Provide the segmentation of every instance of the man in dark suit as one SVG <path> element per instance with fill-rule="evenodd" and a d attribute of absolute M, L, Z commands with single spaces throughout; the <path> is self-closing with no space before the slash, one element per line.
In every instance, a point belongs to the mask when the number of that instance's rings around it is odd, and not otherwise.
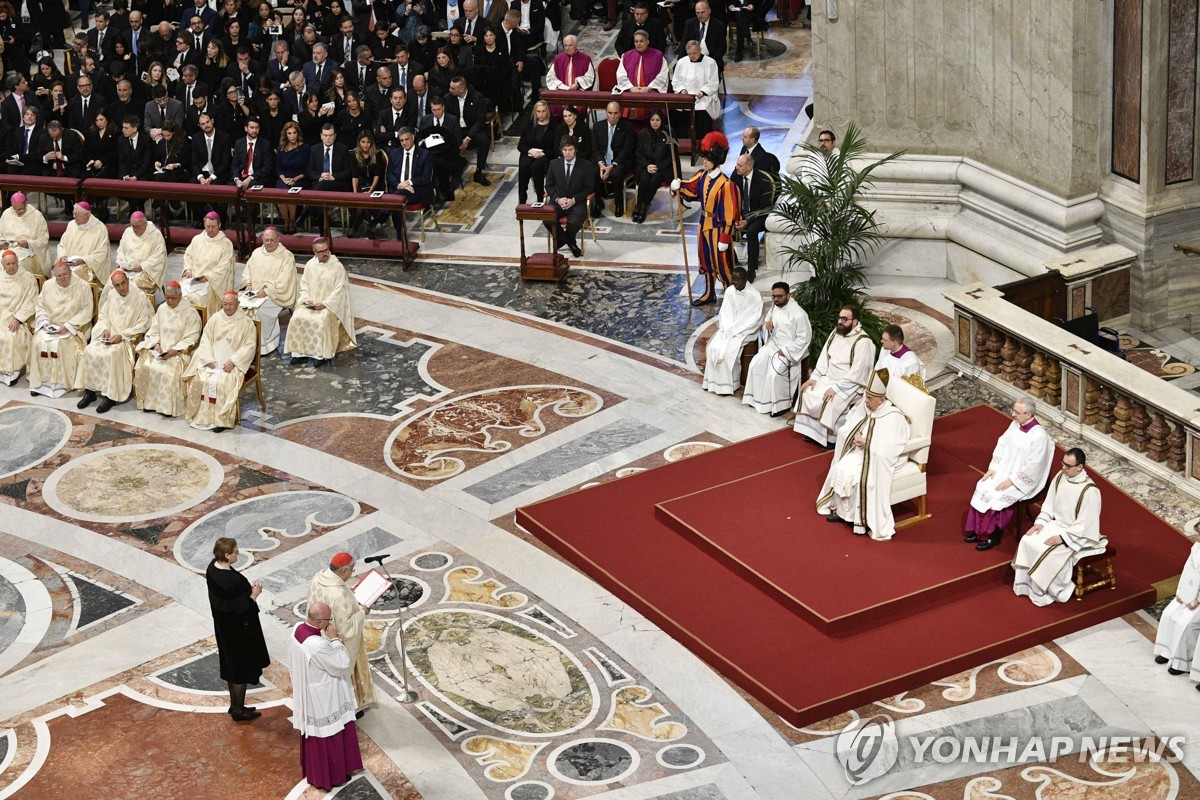
<path fill-rule="evenodd" d="M 740 154 L 749 154 L 753 160 L 755 169 L 770 173 L 774 177 L 778 176 L 780 169 L 780 163 L 777 157 L 765 150 L 760 143 L 760 132 L 758 128 L 753 126 L 749 126 L 743 130 L 741 137 L 743 144 Z"/>
<path fill-rule="evenodd" d="M 615 41 L 614 46 L 618 55 L 634 48 L 633 35 L 638 30 L 644 30 L 649 35 L 649 46 L 665 53 L 667 48 L 666 30 L 662 22 L 650 14 L 649 6 L 644 2 L 640 2 L 633 6 L 632 15 L 622 27 Z"/>
<path fill-rule="evenodd" d="M 153 171 L 153 152 L 149 136 L 141 132 L 139 118 L 133 114 L 122 119 L 121 129 L 122 135 L 118 141 L 118 178 L 127 181 L 143 181 L 149 179 Z M 143 199 L 130 199 L 130 212 L 143 210 Z"/>
<path fill-rule="evenodd" d="M 509 11 L 496 29 L 497 43 L 508 55 L 512 64 L 511 105 L 508 98 L 497 98 L 501 103 L 502 110 L 519 109 L 523 106 L 522 84 L 526 81 L 530 82 L 532 90 L 530 99 L 535 102 L 539 99 L 542 77 L 545 69 L 536 55 L 528 53 L 529 39 L 518 27 L 521 19 L 519 11 Z"/>
<path fill-rule="evenodd" d="M 42 171 L 42 157 L 45 152 L 45 133 L 40 121 L 41 115 L 38 105 L 30 105 L 25 108 L 21 124 L 13 130 L 10 151 L 6 153 L 5 171 L 10 174 L 31 175 L 39 175 Z"/>
<path fill-rule="evenodd" d="M 375 80 L 360 97 L 373 117 L 377 116 L 390 106 L 391 91 L 395 86 L 392 73 L 387 65 L 378 65 L 375 71 Z"/>
<path fill-rule="evenodd" d="M 312 61 L 303 65 L 302 71 L 306 83 L 312 91 L 319 93 L 328 88 L 332 78 L 332 71 L 340 65 L 328 59 L 328 47 L 322 42 L 316 42 L 312 48 Z"/>
<path fill-rule="evenodd" d="M 235 58 L 229 65 L 227 69 L 227 76 L 234 81 L 236 86 L 241 89 L 245 97 L 251 98 L 256 96 L 261 73 L 253 62 L 251 50 L 245 46 L 239 46 Z"/>
<path fill-rule="evenodd" d="M 408 105 L 405 91 L 398 87 L 392 90 L 389 108 L 381 112 L 376 119 L 375 138 L 378 145 L 382 148 L 389 150 L 399 147 L 399 135 L 402 130 L 413 128 L 416 124 L 415 112 Z"/>
<path fill-rule="evenodd" d="M 753 282 L 759 262 L 760 244 L 760 236 L 765 232 L 766 212 L 773 206 L 775 195 L 775 176 L 756 168 L 753 158 L 750 154 L 739 155 L 736 163 L 734 181 L 741 193 L 741 209 L 742 217 L 735 225 L 736 229 L 745 234 L 747 243 L 747 268 L 748 279 Z"/>
<path fill-rule="evenodd" d="M 311 147 L 308 166 L 306 172 L 311 185 L 316 189 L 324 191 L 351 191 L 352 166 L 350 153 L 336 142 L 336 127 L 328 122 L 322 127 L 320 144 Z"/>
<path fill-rule="evenodd" d="M 610 101 L 606 108 L 606 119 L 595 124 L 592 130 L 592 160 L 596 166 L 599 188 L 597 195 L 611 193 L 614 197 L 614 213 L 619 217 L 624 215 L 624 180 L 633 169 L 635 161 L 636 133 L 631 123 L 622 117 L 620 102 Z M 592 210 L 593 218 L 602 216 L 601 201 L 597 199 Z"/>
<path fill-rule="evenodd" d="M 400 195 L 417 203 L 426 208 L 430 207 L 434 204 L 433 168 L 431 156 L 424 148 L 417 147 L 415 143 L 415 134 L 412 128 L 402 128 L 398 135 L 399 146 L 390 152 L 386 181 L 389 193 Z M 402 223 L 398 218 L 402 211 L 393 215 L 394 226 L 398 232 Z"/>
<path fill-rule="evenodd" d="M 426 74 L 426 68 L 419 62 L 411 60 L 410 53 L 407 47 L 402 43 L 396 46 L 394 53 L 394 61 L 387 65 L 393 74 L 393 85 L 399 86 L 409 91 L 413 87 L 416 77 Z"/>
<path fill-rule="evenodd" d="M 203 27 L 207 28 L 213 19 L 218 13 L 208 6 L 207 0 L 194 0 L 194 3 L 190 4 L 183 8 L 179 21 L 180 25 L 180 30 L 186 30 L 190 28 L 190 19 L 194 16 L 199 16 L 201 20 Z"/>
<path fill-rule="evenodd" d="M 184 123 L 184 109 L 182 103 L 178 100 L 168 96 L 166 87 L 157 84 L 152 90 L 152 100 L 145 105 L 143 113 L 143 121 L 148 132 L 161 131 L 167 122 L 175 122 L 182 130 Z"/>
<path fill-rule="evenodd" d="M 462 4 L 463 14 L 454 23 L 453 27 L 459 30 L 463 35 L 463 39 L 473 47 L 477 41 L 482 42 L 484 32 L 492 25 L 480 15 L 477 0 L 463 0 Z"/>
<path fill-rule="evenodd" d="M 457 117 L 464 132 L 459 148 L 461 154 L 471 149 L 476 150 L 476 169 L 473 179 L 476 183 L 486 186 L 490 186 L 490 181 L 484 174 L 490 149 L 490 138 L 487 129 L 487 115 L 491 104 L 477 91 L 469 89 L 465 77 L 459 76 L 450 81 L 450 97 L 446 98 L 449 113 Z"/>
<path fill-rule="evenodd" d="M 422 75 L 417 75 L 411 90 L 408 104 L 412 107 L 417 119 L 421 120 L 430 113 L 430 101 L 432 97 L 428 89 L 426 78 Z"/>
<path fill-rule="evenodd" d="M 378 66 L 375 62 L 372 50 L 368 46 L 362 45 L 356 49 L 352 63 L 347 64 L 344 70 L 348 83 L 359 95 L 360 99 L 365 99 L 364 92 L 372 86 L 375 80 L 375 74 Z"/>
<path fill-rule="evenodd" d="M 446 202 L 452 201 L 454 196 L 454 187 L 459 184 L 465 162 L 459 149 L 462 138 L 462 132 L 458 119 L 447 112 L 444 100 L 438 96 L 430 100 L 430 113 L 421 120 L 416 138 L 429 153 L 432 160 L 439 198 Z M 431 142 L 430 137 L 435 135 L 440 136 L 444 140 L 440 143 Z"/>
<path fill-rule="evenodd" d="M 290 48 L 286 40 L 280 39 L 273 44 L 273 56 L 267 64 L 264 72 L 274 87 L 285 87 L 291 72 L 300 68 L 300 62 L 290 54 Z"/>
<path fill-rule="evenodd" d="M 177 34 L 168 20 L 161 20 L 154 28 L 150 37 L 150 47 L 153 60 L 157 60 L 167 66 L 175 56 L 176 40 Z"/>
<path fill-rule="evenodd" d="M 29 82 L 26 76 L 18 73 L 10 73 L 5 80 L 5 85 L 11 93 L 0 102 L 0 118 L 14 130 L 22 126 L 24 110 L 31 105 L 36 105 L 33 94 L 30 90 Z"/>
<path fill-rule="evenodd" d="M 52 120 L 46 127 L 46 150 L 42 158 L 42 175 L 57 177 L 81 177 L 83 172 L 82 145 L 78 135 L 64 129 L 60 121 Z"/>
<path fill-rule="evenodd" d="M 87 32 L 88 47 L 95 55 L 101 65 L 107 67 L 112 61 L 116 42 L 120 37 L 119 33 L 109 28 L 109 15 L 101 10 L 94 15 L 94 27 Z"/>
<path fill-rule="evenodd" d="M 695 17 L 688 20 L 685 25 L 676 50 L 677 56 L 681 58 L 686 57 L 686 43 L 693 40 L 700 43 L 702 53 L 714 59 L 720 72 L 724 70 L 724 58 L 727 48 L 727 36 L 725 24 L 712 16 L 711 9 L 707 0 L 698 0 L 695 4 Z"/>
<path fill-rule="evenodd" d="M 175 41 L 175 54 L 168 64 L 181 73 L 186 66 L 191 65 L 197 66 L 202 63 L 205 56 L 204 52 L 196 49 L 192 45 L 192 40 L 190 34 L 178 34 Z"/>
<path fill-rule="evenodd" d="M 121 38 L 125 43 L 126 49 L 132 56 L 132 66 L 133 74 L 140 76 L 141 72 L 145 71 L 149 64 L 158 59 L 150 31 L 143 26 L 144 18 L 141 11 L 136 10 L 129 13 L 130 28 L 121 32 Z"/>
<path fill-rule="evenodd" d="M 260 120 L 252 115 L 245 124 L 245 136 L 238 139 L 233 145 L 232 175 L 233 185 L 243 189 L 256 185 L 265 186 L 274 181 L 273 167 L 274 163 L 274 151 L 271 143 L 260 137 Z"/>
<path fill-rule="evenodd" d="M 545 187 L 547 201 L 557 207 L 560 217 L 566 217 L 565 227 L 555 222 L 547 222 L 546 227 L 554 234 L 556 249 L 566 245 L 576 258 L 582 254 L 577 242 L 577 236 L 585 218 L 587 196 L 596 182 L 596 165 L 578 155 L 576 141 L 565 136 L 560 145 L 562 156 L 551 161 L 547 169 Z"/>
<path fill-rule="evenodd" d="M 184 106 L 184 132 L 193 136 L 198 129 L 200 116 L 205 114 L 209 115 L 220 130 L 224 129 L 224 121 L 220 117 L 220 109 L 212 100 L 207 85 L 201 82 L 197 82 L 194 89 L 192 106 Z"/>
<path fill-rule="evenodd" d="M 230 140 L 227 135 L 216 129 L 212 115 L 208 113 L 204 113 L 199 116 L 198 123 L 200 134 L 191 139 L 191 162 L 196 182 L 205 185 L 230 183 L 232 171 L 232 153 Z"/>
<path fill-rule="evenodd" d="M 68 126 L 86 135 L 96 116 L 107 104 L 107 100 L 94 92 L 92 77 L 86 75 L 82 75 L 77 78 L 76 83 L 77 96 L 68 102 L 67 119 Z"/>
<path fill-rule="evenodd" d="M 339 27 L 339 34 L 332 37 L 330 44 L 330 56 L 332 60 L 341 64 L 351 64 L 355 61 L 357 48 L 361 46 L 368 46 L 367 40 L 356 33 L 353 18 L 347 16 L 342 18 Z"/>
<path fill-rule="evenodd" d="M 123 79 L 117 83 L 117 99 L 111 102 L 106 109 L 106 114 L 110 121 L 116 122 L 132 115 L 137 118 L 139 127 L 141 126 L 141 121 L 145 108 L 144 103 L 139 105 L 133 95 L 133 84 L 128 80 Z"/>

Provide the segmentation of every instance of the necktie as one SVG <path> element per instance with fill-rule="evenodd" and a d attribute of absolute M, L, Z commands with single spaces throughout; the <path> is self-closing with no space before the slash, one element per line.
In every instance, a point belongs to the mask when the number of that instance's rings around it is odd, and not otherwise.
<path fill-rule="evenodd" d="M 56 175 L 60 177 L 63 175 L 63 171 L 61 158 L 56 158 L 55 163 Z M 56 154 L 61 154 L 60 145 L 60 140 L 55 140 L 53 144 L 53 149 Z"/>
<path fill-rule="evenodd" d="M 159 127 L 160 129 L 165 126 L 166 119 L 166 115 L 165 108 L 160 106 L 159 108 L 160 122 Z"/>
<path fill-rule="evenodd" d="M 399 86 L 404 89 L 407 85 L 406 80 L 406 74 L 407 68 L 402 66 L 400 73 L 399 80 Z"/>
<path fill-rule="evenodd" d="M 565 173 L 565 177 L 566 183 L 569 187 L 571 176 L 573 162 L 567 162 L 565 166 L 566 168 Z"/>
<path fill-rule="evenodd" d="M 344 52 L 345 54 L 343 62 L 348 61 L 352 54 L 352 41 L 351 37 L 346 37 L 345 41 Z"/>
<path fill-rule="evenodd" d="M 31 132 L 31 128 L 26 127 L 23 141 L 22 150 L 22 155 L 28 154 Z"/>
<path fill-rule="evenodd" d="M 331 148 L 326 146 L 325 151 L 324 160 L 323 171 L 327 173 L 331 173 Z"/>
<path fill-rule="evenodd" d="M 466 35 L 471 36 L 473 31 L 474 21 L 473 19 L 468 20 L 466 27 Z"/>
<path fill-rule="evenodd" d="M 404 159 L 402 166 L 401 181 L 407 181 L 411 179 L 411 151 L 405 150 Z"/>
<path fill-rule="evenodd" d="M 23 115 L 25 108 L 25 103 L 23 95 L 14 93 L 19 112 Z"/>
<path fill-rule="evenodd" d="M 605 159 L 606 163 L 611 164 L 614 159 L 612 144 L 615 130 L 615 126 L 609 124 L 608 131 L 608 136 L 605 155 Z"/>
<path fill-rule="evenodd" d="M 322 81 L 323 65 L 318 65 L 316 71 L 316 82 L 319 86 Z"/>
<path fill-rule="evenodd" d="M 138 32 L 132 32 L 131 35 L 132 52 L 135 58 L 137 57 L 138 53 Z"/>
<path fill-rule="evenodd" d="M 213 139 L 206 136 L 206 144 L 208 160 L 205 166 L 211 165 L 212 159 Z"/>
<path fill-rule="evenodd" d="M 254 141 L 248 141 L 246 157 L 246 161 L 241 178 L 245 178 L 249 176 L 252 165 L 254 152 Z"/>
<path fill-rule="evenodd" d="M 707 23 L 702 23 L 700 26 L 700 30 L 698 38 L 699 42 L 703 43 L 705 38 L 706 32 Z"/>
<path fill-rule="evenodd" d="M 360 89 L 365 88 L 366 82 L 366 71 L 365 67 L 360 65 L 359 69 L 360 73 L 359 79 Z"/>
<path fill-rule="evenodd" d="M 435 118 L 435 127 L 441 128 L 441 118 Z"/>
<path fill-rule="evenodd" d="M 186 89 L 186 102 L 190 107 L 193 103 L 193 86 L 189 85 Z"/>
<path fill-rule="evenodd" d="M 105 32 L 104 30 L 99 30 L 97 38 L 97 57 L 102 61 L 104 56 L 102 48 L 103 40 Z"/>
<path fill-rule="evenodd" d="M 86 125 L 87 119 L 87 111 L 89 97 L 82 97 L 82 115 Z"/>

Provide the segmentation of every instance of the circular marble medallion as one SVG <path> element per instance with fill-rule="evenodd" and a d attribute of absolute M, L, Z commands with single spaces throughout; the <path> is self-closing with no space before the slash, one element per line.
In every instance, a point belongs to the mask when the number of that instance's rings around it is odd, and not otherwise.
<path fill-rule="evenodd" d="M 549 800 L 554 796 L 555 790 L 551 785 L 540 781 L 526 781 L 509 787 L 505 793 L 506 800 Z"/>
<path fill-rule="evenodd" d="M 106 523 L 145 521 L 171 515 L 192 507 L 212 496 L 224 480 L 224 469 L 212 456 L 188 447 L 163 444 L 137 444 L 110 448 L 85 455 L 62 466 L 49 476 L 43 488 L 44 501 L 54 510 L 66 516 L 87 521 Z"/>
<path fill-rule="evenodd" d="M 416 569 L 424 571 L 436 571 L 444 568 L 450 564 L 452 560 L 449 555 L 439 552 L 428 552 L 415 556 L 410 563 Z"/>
<path fill-rule="evenodd" d="M 627 745 L 617 740 L 594 738 L 570 742 L 555 749 L 548 758 L 549 769 L 557 777 L 569 783 L 580 785 L 594 785 L 611 783 L 625 778 L 636 770 L 640 761 L 638 753 Z"/>
<path fill-rule="evenodd" d="M 421 604 L 429 597 L 430 592 L 427 584 L 423 581 L 405 576 L 392 576 L 398 591 L 386 593 L 372 608 L 371 613 L 395 613 L 402 609 L 412 608 Z"/>
<path fill-rule="evenodd" d="M 656 759 L 661 765 L 674 769 L 685 769 L 699 765 L 704 759 L 705 755 L 703 750 L 692 744 L 677 744 L 663 748 L 657 752 Z"/>
<path fill-rule="evenodd" d="M 0 558 L 0 608 L 6 613 L 0 614 L 0 675 L 5 674 L 28 656 L 41 641 L 49 629 L 53 612 L 53 601 L 44 584 L 31 572 L 23 566 L 11 560 Z"/>
<path fill-rule="evenodd" d="M 664 459 L 669 462 L 676 462 L 695 455 L 712 450 L 719 449 L 721 445 L 711 442 L 692 441 L 674 444 L 664 452 Z"/>
<path fill-rule="evenodd" d="M 58 451 L 69 439 L 72 427 L 69 418 L 61 412 L 54 409 L 35 406 L 19 406 L 0 410 L 0 440 L 4 440 L 4 447 L 0 449 L 0 479 L 37 465 Z"/>

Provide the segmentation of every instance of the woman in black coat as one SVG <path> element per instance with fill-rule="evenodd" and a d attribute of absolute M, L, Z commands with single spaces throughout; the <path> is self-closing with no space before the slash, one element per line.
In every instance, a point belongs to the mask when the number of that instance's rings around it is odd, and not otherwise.
<path fill-rule="evenodd" d="M 530 123 L 521 134 L 517 147 L 519 154 L 518 189 L 518 204 L 527 203 L 527 190 L 531 177 L 533 183 L 535 199 L 541 200 L 544 194 L 545 175 L 550 161 L 561 154 L 558 146 L 559 126 L 557 122 L 551 115 L 548 103 L 540 100 L 534 104 Z"/>
<path fill-rule="evenodd" d="M 656 109 L 650 114 L 649 127 L 639 135 L 636 153 L 636 164 L 635 171 L 637 190 L 637 200 L 631 217 L 634 222 L 640 224 L 645 220 L 647 210 L 656 192 L 664 182 L 668 183 L 679 173 L 673 168 L 674 156 L 673 148 L 669 144 L 664 126 L 665 122 L 664 112 Z"/>
<path fill-rule="evenodd" d="M 245 705 L 246 685 L 259 683 L 263 671 L 270 661 L 261 627 L 256 599 L 262 590 L 261 583 L 252 584 L 232 567 L 239 557 L 236 539 L 222 537 L 217 540 L 213 549 L 214 558 L 205 571 L 220 666 L 220 677 L 227 682 L 231 702 L 228 712 L 235 721 L 248 721 L 261 716 L 261 712 Z"/>

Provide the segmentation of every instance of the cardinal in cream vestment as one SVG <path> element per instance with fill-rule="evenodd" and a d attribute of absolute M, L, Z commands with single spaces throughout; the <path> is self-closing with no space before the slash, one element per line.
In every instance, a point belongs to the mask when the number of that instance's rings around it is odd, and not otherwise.
<path fill-rule="evenodd" d="M 186 394 L 184 386 L 184 374 L 193 349 L 200 339 L 201 331 L 200 314 L 191 304 L 183 301 L 180 285 L 172 280 L 164 289 L 166 300 L 157 310 L 145 336 L 138 346 L 139 357 L 134 374 L 134 387 L 138 408 L 174 417 L 184 415 L 186 408 Z"/>
<path fill-rule="evenodd" d="M 237 294 L 229 290 L 223 297 L 221 310 L 210 317 L 184 375 L 187 397 L 186 416 L 192 427 L 200 430 L 227 429 L 236 425 L 239 397 L 245 374 L 253 362 L 256 354 L 257 336 L 255 324 L 239 307 Z"/>
<path fill-rule="evenodd" d="M 60 397 L 74 386 L 80 354 L 85 346 L 93 318 L 94 302 L 91 284 L 75 275 L 65 261 L 61 260 L 52 268 L 52 280 L 46 281 L 36 303 L 34 333 L 30 344 L 28 368 L 31 391 L 51 397 Z"/>
<path fill-rule="evenodd" d="M 331 359 L 336 353 L 357 347 L 349 282 L 346 271 L 338 259 L 330 254 L 328 241 L 320 238 L 314 241 L 314 257 L 307 262 L 300 284 L 298 303 L 289 325 L 285 345 L 285 352 L 295 358 L 305 357 L 320 360 Z"/>
<path fill-rule="evenodd" d="M 308 602 L 310 606 L 316 603 L 325 603 L 331 608 L 335 626 L 343 637 L 351 659 L 351 677 L 358 707 L 363 708 L 376 703 L 364 636 L 365 620 L 365 611 L 356 599 L 348 583 L 354 571 L 354 559 L 349 553 L 339 552 L 332 557 L 329 567 L 318 572 L 311 581 Z"/>

